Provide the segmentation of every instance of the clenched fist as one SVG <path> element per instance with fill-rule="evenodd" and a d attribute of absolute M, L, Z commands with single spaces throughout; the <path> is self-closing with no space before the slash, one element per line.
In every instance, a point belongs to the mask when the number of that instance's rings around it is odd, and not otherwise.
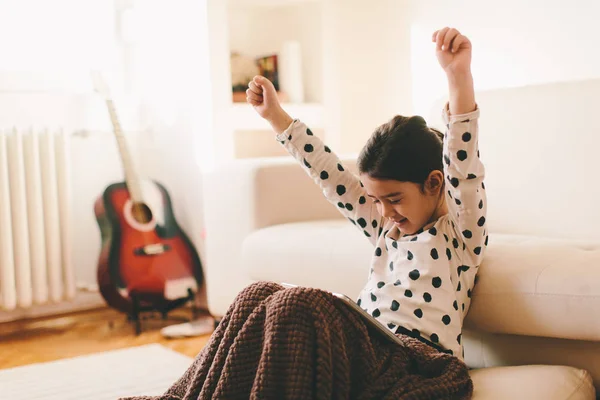
<path fill-rule="evenodd" d="M 267 78 L 260 76 L 256 76 L 248 83 L 249 88 L 246 90 L 247 102 L 250 103 L 261 117 L 267 120 L 280 110 L 281 108 L 274 85 Z"/>
<path fill-rule="evenodd" d="M 440 65 L 447 74 L 461 74 L 470 72 L 471 56 L 471 51 L 472 47 L 469 39 L 460 33 L 457 29 L 447 27 L 434 32 L 431 41 L 436 43 L 436 55 Z"/>
<path fill-rule="evenodd" d="M 259 115 L 270 123 L 274 130 L 279 134 L 289 127 L 293 120 L 282 108 L 279 102 L 276 91 L 273 84 L 269 80 L 262 76 L 256 76 L 248 84 L 249 88 L 246 90 L 247 102 L 252 105 Z"/>

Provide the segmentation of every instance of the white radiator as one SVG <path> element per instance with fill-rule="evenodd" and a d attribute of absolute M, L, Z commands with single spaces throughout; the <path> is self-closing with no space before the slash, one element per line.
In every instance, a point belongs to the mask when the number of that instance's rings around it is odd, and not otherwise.
<path fill-rule="evenodd" d="M 65 132 L 12 130 L 0 131 L 0 309 L 11 310 L 49 303 L 56 303 L 74 298 L 76 292 L 74 270 L 71 259 L 71 219 L 72 201 L 70 191 L 69 138 Z"/>

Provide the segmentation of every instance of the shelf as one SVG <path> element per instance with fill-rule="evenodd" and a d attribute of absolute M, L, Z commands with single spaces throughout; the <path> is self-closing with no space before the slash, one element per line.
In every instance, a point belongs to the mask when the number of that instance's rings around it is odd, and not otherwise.
<path fill-rule="evenodd" d="M 251 105 L 244 103 L 234 103 L 231 108 L 230 120 L 232 125 L 232 130 L 249 130 L 253 131 L 260 130 L 271 130 L 270 125 L 258 115 Z M 323 106 L 318 103 L 283 103 L 281 107 L 293 118 L 300 119 L 313 129 L 323 129 L 324 122 L 323 113 Z"/>

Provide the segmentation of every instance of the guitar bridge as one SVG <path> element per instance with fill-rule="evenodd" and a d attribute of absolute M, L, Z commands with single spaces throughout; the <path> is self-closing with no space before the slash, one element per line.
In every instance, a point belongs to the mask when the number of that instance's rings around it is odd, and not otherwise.
<path fill-rule="evenodd" d="M 170 250 L 172 248 L 168 245 L 159 243 L 157 244 L 152 244 L 141 247 L 139 247 L 134 250 L 134 254 L 136 255 L 149 256 L 154 255 L 158 255 Z"/>

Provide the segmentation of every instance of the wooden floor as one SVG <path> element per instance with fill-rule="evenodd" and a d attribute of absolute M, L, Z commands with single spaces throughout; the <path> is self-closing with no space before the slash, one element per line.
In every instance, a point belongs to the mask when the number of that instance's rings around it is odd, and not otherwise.
<path fill-rule="evenodd" d="M 55 317 L 11 322 L 0 324 L 0 369 L 13 367 L 117 349 L 153 343 L 157 343 L 194 358 L 207 342 L 211 335 L 182 339 L 166 339 L 160 335 L 160 328 L 182 322 L 177 320 L 163 321 L 159 318 L 143 321 L 142 332 L 139 336 L 135 335 L 133 327 L 124 315 L 110 309 L 100 309 Z M 189 318 L 192 314 L 184 310 L 172 311 L 173 316 Z"/>

